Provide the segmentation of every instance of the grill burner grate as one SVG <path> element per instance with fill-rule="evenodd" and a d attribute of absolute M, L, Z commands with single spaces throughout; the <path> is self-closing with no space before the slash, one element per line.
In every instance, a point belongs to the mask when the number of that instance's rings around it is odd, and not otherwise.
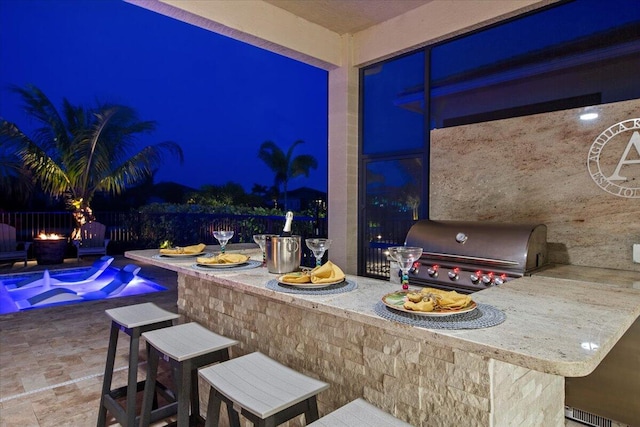
<path fill-rule="evenodd" d="M 415 264 L 409 276 L 410 284 L 429 286 L 466 293 L 470 293 L 523 276 L 541 268 L 547 264 L 546 225 L 492 223 L 483 222 L 438 221 L 425 220 L 415 223 L 408 232 L 405 245 L 423 247 L 423 255 Z"/>

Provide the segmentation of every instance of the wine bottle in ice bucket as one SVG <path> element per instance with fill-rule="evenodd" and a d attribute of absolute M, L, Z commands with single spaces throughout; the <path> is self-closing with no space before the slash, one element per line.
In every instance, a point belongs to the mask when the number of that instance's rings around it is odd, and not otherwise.
<path fill-rule="evenodd" d="M 292 236 L 291 228 L 293 219 L 293 212 L 289 211 L 286 214 L 285 220 L 285 224 L 282 231 L 280 235 L 280 237 L 288 237 Z"/>
<path fill-rule="evenodd" d="M 293 212 L 287 212 L 284 228 L 279 236 L 275 235 L 268 235 L 265 239 L 265 245 L 267 268 L 270 273 L 277 273 L 281 274 L 296 271 L 299 269 L 301 258 L 301 252 L 300 248 L 301 236 L 298 235 L 294 236 L 291 232 L 291 227 L 293 216 Z"/>

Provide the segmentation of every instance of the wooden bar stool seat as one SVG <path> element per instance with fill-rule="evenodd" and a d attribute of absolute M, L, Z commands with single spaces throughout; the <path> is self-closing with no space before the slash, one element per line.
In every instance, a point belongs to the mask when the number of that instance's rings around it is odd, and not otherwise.
<path fill-rule="evenodd" d="M 328 388 L 328 384 L 297 372 L 281 364 L 258 352 L 255 352 L 220 364 L 201 369 L 200 376 L 211 386 L 205 427 L 218 427 L 221 402 L 225 402 L 227 409 L 232 408 L 233 412 L 229 415 L 231 427 L 240 427 L 238 414 L 242 415 L 256 426 L 273 427 L 303 414 L 307 424 L 318 419 L 317 394 Z"/>
<path fill-rule="evenodd" d="M 310 427 L 352 427 L 356 426 L 377 427 L 411 427 L 411 425 L 398 419 L 365 401 L 364 399 L 359 398 L 336 410 L 307 426 Z"/>
<path fill-rule="evenodd" d="M 149 426 L 150 422 L 158 417 L 152 417 L 153 413 L 162 411 L 164 418 L 177 414 L 177 427 L 187 427 L 192 420 L 194 425 L 203 421 L 200 415 L 198 384 L 198 368 L 218 362 L 229 360 L 229 348 L 239 342 L 214 333 L 197 323 L 193 322 L 143 333 L 143 336 L 147 343 L 147 349 L 149 356 L 147 375 L 140 418 L 140 427 Z M 152 403 L 157 375 L 157 371 L 160 357 L 169 362 L 174 370 L 176 378 L 176 401 L 152 411 Z M 188 409 L 191 408 L 191 417 Z"/>
<path fill-rule="evenodd" d="M 148 331 L 171 326 L 174 320 L 178 319 L 179 315 L 163 309 L 152 303 L 145 303 L 105 310 L 105 312 L 111 319 L 110 336 L 99 411 L 97 423 L 97 427 L 104 427 L 106 423 L 107 411 L 109 411 L 122 426 L 131 427 L 137 424 L 136 397 L 137 392 L 142 391 L 144 386 L 144 381 L 137 382 L 139 347 L 139 343 L 141 334 Z M 120 330 L 130 337 L 128 373 L 128 385 L 111 390 L 117 345 Z M 158 388 L 164 393 L 166 398 L 170 399 L 171 395 L 161 383 Z M 126 396 L 125 409 L 116 400 Z"/>

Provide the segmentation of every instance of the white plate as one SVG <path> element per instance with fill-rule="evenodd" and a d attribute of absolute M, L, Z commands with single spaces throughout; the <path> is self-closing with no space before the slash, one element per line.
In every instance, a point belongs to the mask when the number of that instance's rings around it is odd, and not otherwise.
<path fill-rule="evenodd" d="M 403 304 L 408 291 L 398 291 L 387 294 L 382 297 L 382 302 L 388 307 L 395 310 L 420 316 L 431 317 L 441 317 L 464 313 L 472 311 L 477 308 L 477 304 L 472 300 L 468 306 L 461 309 L 451 310 L 435 310 L 431 312 L 426 312 L 404 309 Z"/>
<path fill-rule="evenodd" d="M 235 263 L 226 263 L 210 264 L 196 263 L 197 266 L 207 268 L 215 268 L 213 269 L 220 268 L 227 268 L 239 266 L 247 263 L 248 261 L 249 260 Z"/>
<path fill-rule="evenodd" d="M 289 286 L 292 286 L 304 288 L 321 288 L 330 286 L 344 282 L 345 280 L 344 278 L 336 281 L 325 283 L 314 283 L 310 282 L 304 283 L 298 283 L 288 282 L 283 279 L 286 276 L 282 275 L 277 279 L 279 283 Z"/>
<path fill-rule="evenodd" d="M 186 257 L 195 257 L 199 256 L 204 255 L 207 253 L 205 252 L 199 252 L 201 253 L 196 253 L 190 254 L 192 253 L 186 254 L 173 254 L 159 253 L 160 256 L 165 257 L 183 258 Z"/>

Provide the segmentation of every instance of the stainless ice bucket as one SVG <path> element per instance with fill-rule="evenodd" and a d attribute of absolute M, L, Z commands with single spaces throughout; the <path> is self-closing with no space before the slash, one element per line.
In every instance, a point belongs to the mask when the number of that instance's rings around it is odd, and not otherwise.
<path fill-rule="evenodd" d="M 278 273 L 282 274 L 299 270 L 301 259 L 301 236 L 288 236 L 290 237 L 272 236 L 266 236 L 265 243 L 266 261 L 269 273 Z"/>

